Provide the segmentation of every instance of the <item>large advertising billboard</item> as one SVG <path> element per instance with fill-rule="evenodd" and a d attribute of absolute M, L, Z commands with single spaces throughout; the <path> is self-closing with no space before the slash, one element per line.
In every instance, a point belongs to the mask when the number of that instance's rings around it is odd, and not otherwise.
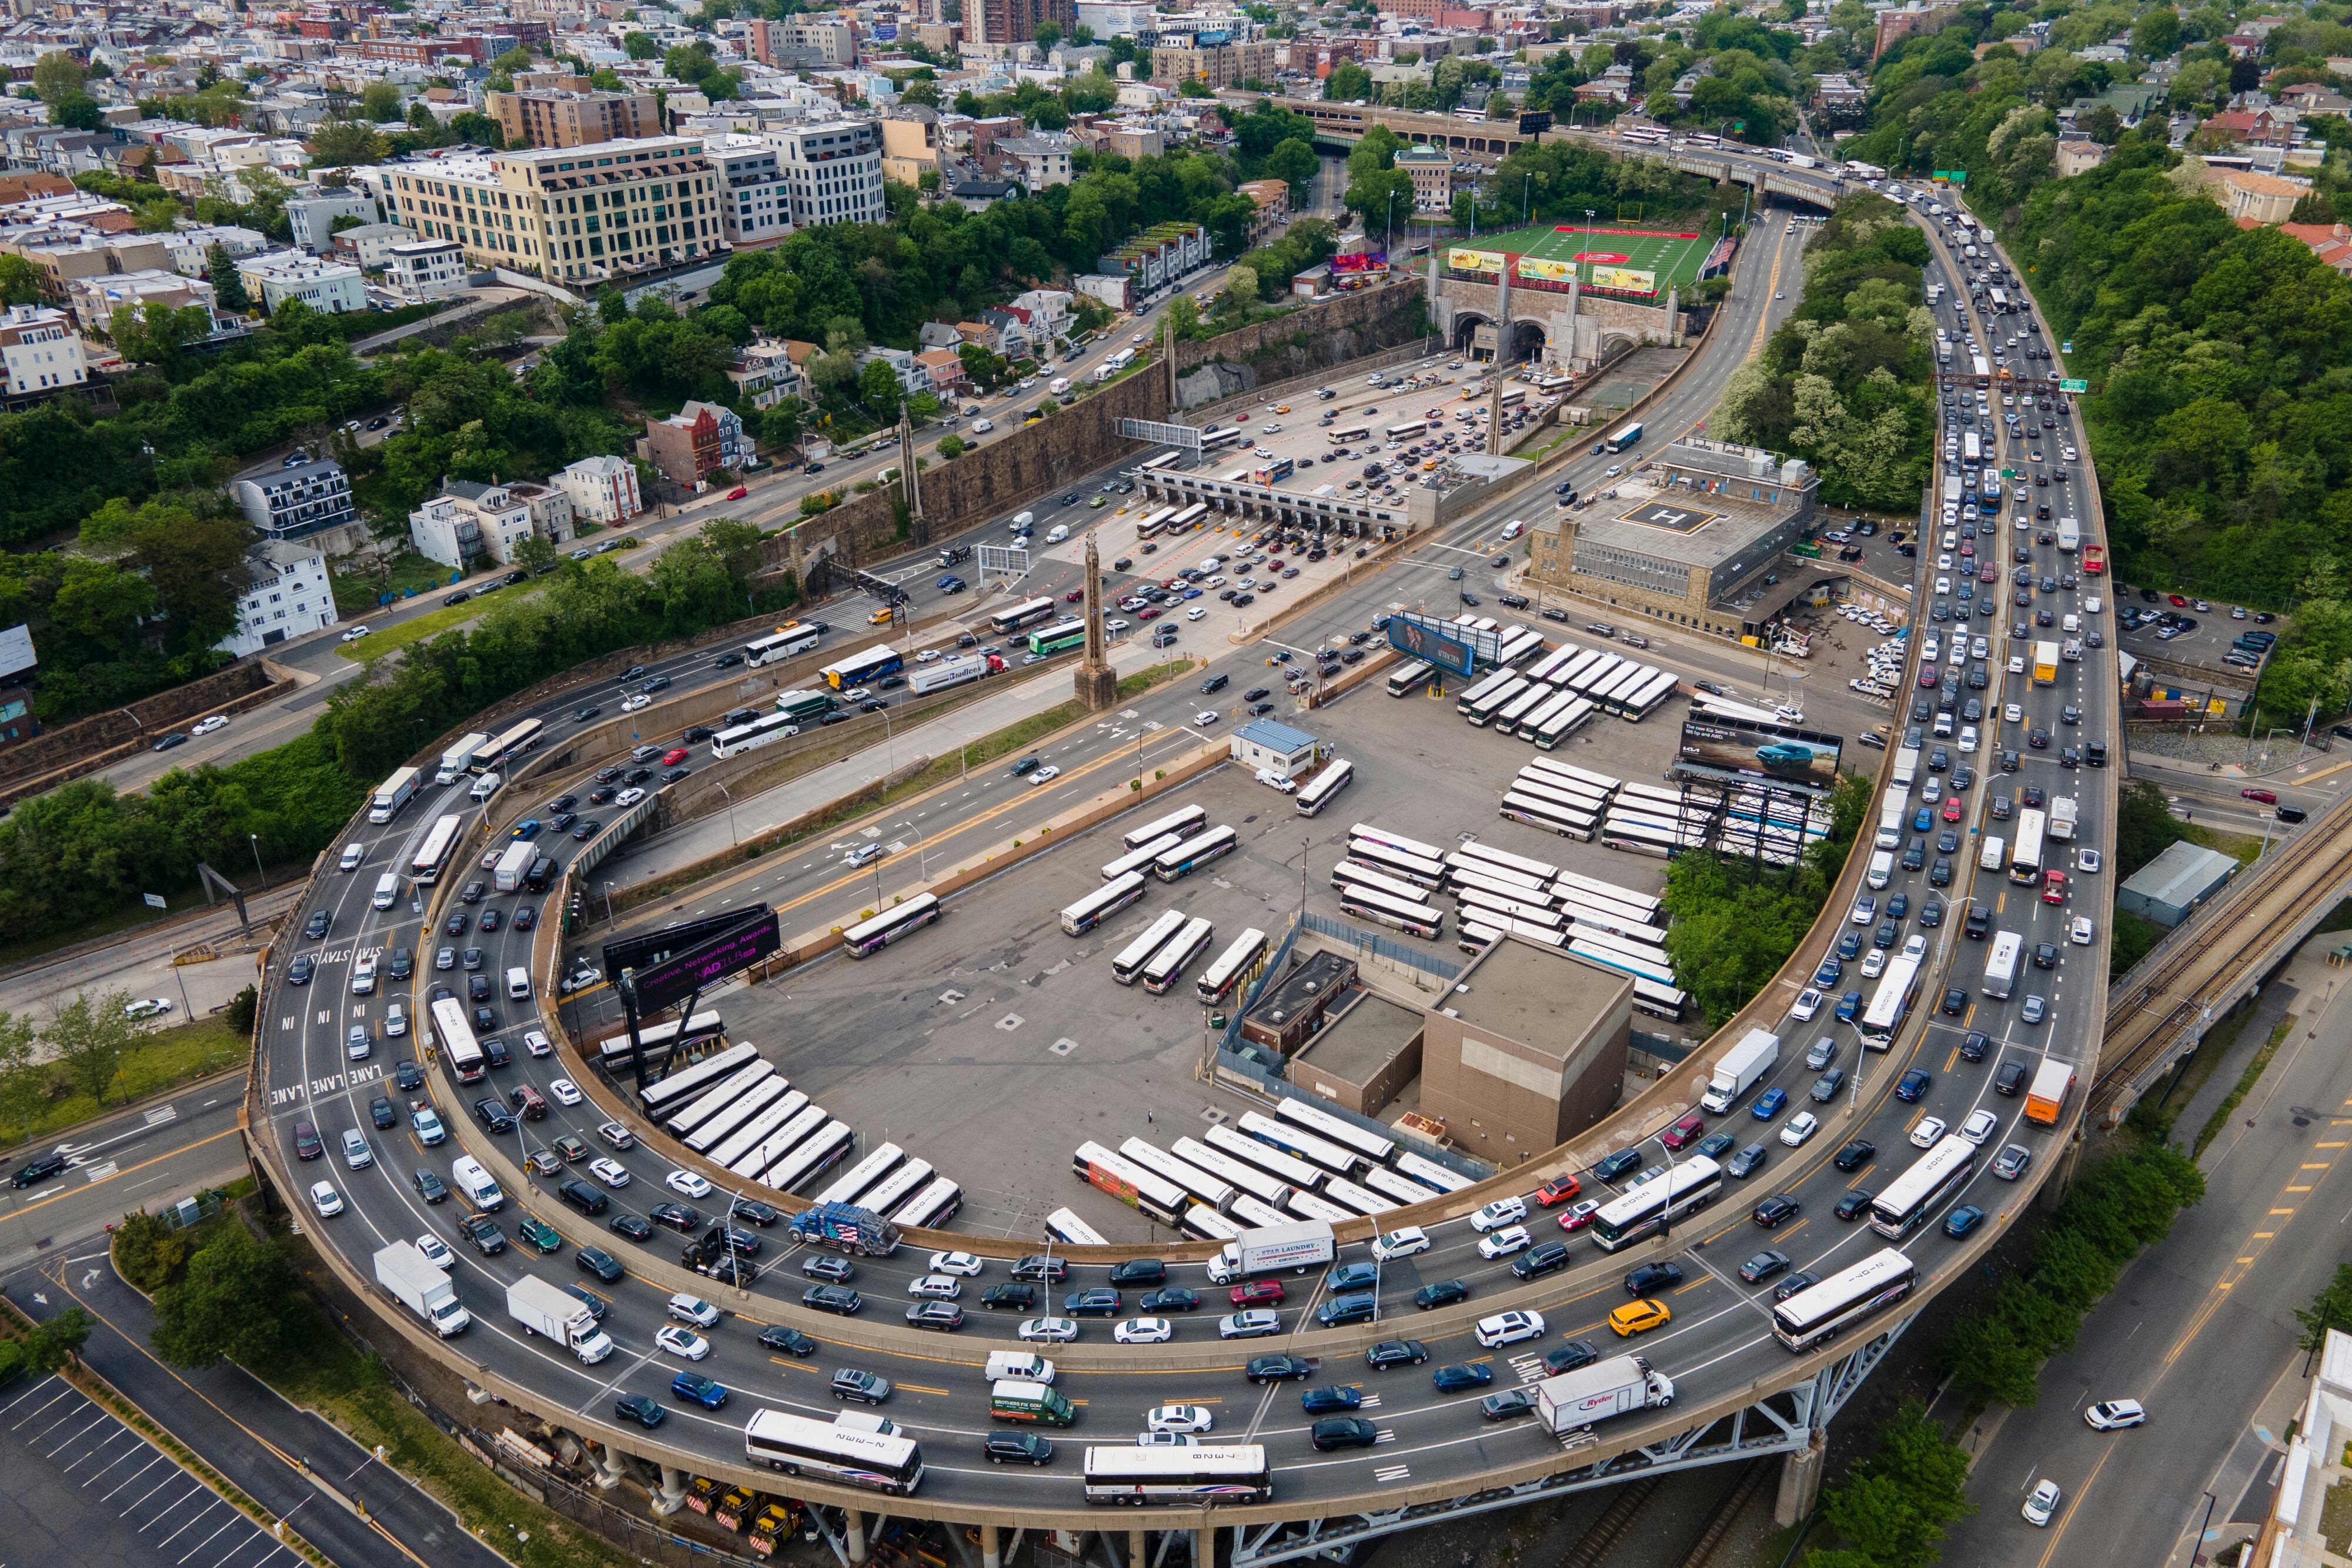
<path fill-rule="evenodd" d="M 1567 260 L 1550 259 L 1523 255 L 1518 260 L 1517 271 L 1520 277 L 1559 282 L 1566 282 L 1573 278 L 1574 264 Z"/>
<path fill-rule="evenodd" d="M 1465 677 L 1472 674 L 1474 659 L 1472 648 L 1465 642 L 1441 632 L 1429 623 L 1409 620 L 1401 613 L 1391 618 L 1387 630 L 1391 644 L 1412 658 L 1427 661 L 1437 667 Z"/>
<path fill-rule="evenodd" d="M 1591 272 L 1593 287 L 1638 293 L 1654 293 L 1655 289 L 1655 274 L 1652 271 L 1619 267 L 1595 265 Z"/>
<path fill-rule="evenodd" d="M 1684 721 L 1679 749 L 1680 764 L 1694 770 L 1827 792 L 1835 786 L 1843 743 L 1839 737 L 1694 713 Z"/>
<path fill-rule="evenodd" d="M 1447 265 L 1452 270 L 1498 275 L 1503 271 L 1505 257 L 1499 253 L 1454 247 L 1447 251 Z"/>
<path fill-rule="evenodd" d="M 1329 264 L 1334 274 L 1361 272 L 1378 272 L 1386 270 L 1387 260 L 1386 252 L 1365 251 L 1333 255 Z"/>
<path fill-rule="evenodd" d="M 698 946 L 655 965 L 635 969 L 630 977 L 639 1012 L 652 1012 L 708 988 L 777 951 L 781 945 L 779 922 L 774 915 L 764 911 Z"/>

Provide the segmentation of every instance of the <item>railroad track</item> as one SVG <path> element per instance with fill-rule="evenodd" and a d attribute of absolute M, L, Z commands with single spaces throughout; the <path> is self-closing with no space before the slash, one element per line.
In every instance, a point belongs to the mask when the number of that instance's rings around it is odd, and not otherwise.
<path fill-rule="evenodd" d="M 1563 1558 L 1560 1568 L 1599 1568 L 1633 1526 L 1646 1502 L 1661 1485 L 1663 1478 L 1654 1476 L 1636 1479 L 1620 1488 L 1608 1508 Z"/>
<path fill-rule="evenodd" d="M 2205 915 L 2203 939 L 2181 941 L 2138 986 L 2139 997 L 2126 999 L 2111 1010 L 2099 1053 L 2099 1071 L 2091 1095 L 2094 1104 L 2115 1100 L 2120 1090 L 2171 1048 L 2179 1028 L 2198 1018 L 2214 982 L 2267 951 L 2309 914 L 2311 898 L 2338 876 L 2346 854 L 2352 852 L 2352 810 L 2338 809 L 2321 821 L 2293 850 L 2258 868 L 2238 896 Z"/>

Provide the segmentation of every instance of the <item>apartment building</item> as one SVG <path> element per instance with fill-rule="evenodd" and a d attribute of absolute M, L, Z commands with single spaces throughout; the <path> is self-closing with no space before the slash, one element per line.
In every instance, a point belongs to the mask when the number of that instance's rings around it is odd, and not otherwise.
<path fill-rule="evenodd" d="M 792 230 L 790 188 L 780 163 L 778 147 L 764 136 L 730 133 L 709 139 L 706 151 L 719 178 L 722 196 L 720 209 L 724 237 L 729 244 L 739 246 L 772 244 Z"/>
<path fill-rule="evenodd" d="M 335 220 L 351 217 L 364 225 L 379 221 L 373 196 L 364 189 L 354 188 L 291 198 L 285 204 L 291 237 L 296 247 L 311 256 L 323 256 L 331 250 Z"/>
<path fill-rule="evenodd" d="M 299 538 L 352 522 L 355 515 L 348 477 L 337 463 L 325 459 L 234 481 L 230 493 L 255 528 L 278 541 Z"/>
<path fill-rule="evenodd" d="M 84 384 L 89 378 L 81 340 L 64 309 L 46 306 L 19 305 L 7 308 L 5 317 L 0 317 L 0 369 L 5 369 L 5 382 L 0 382 L 0 395 L 15 398 Z"/>
<path fill-rule="evenodd" d="M 657 102 L 653 93 L 550 88 L 487 94 L 488 112 L 499 125 L 509 147 L 568 148 L 619 140 L 656 137 L 662 134 Z"/>
<path fill-rule="evenodd" d="M 879 122 L 883 151 L 882 166 L 887 179 L 910 186 L 919 186 L 922 175 L 940 173 L 941 163 L 940 138 L 937 112 L 927 106 L 901 106 Z"/>
<path fill-rule="evenodd" d="M 614 525 L 634 517 L 644 509 L 636 467 L 624 457 L 599 455 L 580 460 L 553 475 L 552 482 L 572 502 L 576 521 Z"/>
<path fill-rule="evenodd" d="M 460 291 L 466 287 L 468 273 L 460 245 L 452 239 L 411 239 L 389 246 L 386 256 L 386 282 L 393 290 L 405 298 L 421 300 Z"/>
<path fill-rule="evenodd" d="M 248 552 L 249 585 L 237 602 L 237 628 L 215 646 L 238 658 L 339 622 L 325 556 L 317 549 L 281 541 L 265 541 Z"/>
<path fill-rule="evenodd" d="M 358 268 L 347 263 L 323 259 L 294 251 L 281 251 L 236 262 L 237 274 L 249 297 L 271 316 L 288 300 L 298 299 L 322 314 L 365 310 L 367 304 L 363 277 Z"/>
<path fill-rule="evenodd" d="M 535 483 L 485 484 L 446 479 L 441 492 L 411 515 L 411 541 L 419 553 L 443 565 L 471 570 L 485 559 L 501 565 L 512 563 L 525 540 L 540 536 L 559 546 L 573 537 L 573 505 L 565 488 Z"/>
<path fill-rule="evenodd" d="M 400 220 L 422 235 L 455 239 L 463 246 L 469 265 L 534 272 L 553 281 L 602 279 L 723 251 L 722 192 L 702 137 L 653 137 L 605 141 L 579 148 L 540 149 L 390 165 L 379 174 Z"/>
<path fill-rule="evenodd" d="M 1199 81 L 1213 89 L 1231 88 L 1240 81 L 1252 80 L 1272 83 L 1276 77 L 1276 44 L 1272 40 L 1156 47 L 1152 51 L 1151 80 L 1170 86 L 1188 80 Z"/>
<path fill-rule="evenodd" d="M 780 167 L 789 192 L 791 225 L 797 227 L 844 222 L 879 223 L 886 219 L 881 149 L 873 123 L 844 120 L 771 131 L 763 134 L 778 150 Z"/>
<path fill-rule="evenodd" d="M 754 19 L 746 25 L 746 42 L 752 58 L 772 67 L 805 65 L 839 68 L 856 64 L 859 37 L 854 25 L 835 17 L 796 16 L 779 20 Z"/>
<path fill-rule="evenodd" d="M 1050 20 L 1058 26 L 1066 37 L 1074 31 L 1077 19 L 1077 0 L 967 0 L 962 16 L 968 43 L 998 46 L 1033 41 L 1038 26 Z"/>

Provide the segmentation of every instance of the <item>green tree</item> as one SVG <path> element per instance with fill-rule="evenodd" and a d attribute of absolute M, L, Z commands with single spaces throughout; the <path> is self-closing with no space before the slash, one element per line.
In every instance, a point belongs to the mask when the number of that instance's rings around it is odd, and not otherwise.
<path fill-rule="evenodd" d="M 96 1322 L 86 1310 L 77 1305 L 37 1325 L 26 1341 L 26 1364 L 44 1374 L 79 1365 L 79 1354 L 93 1331 Z"/>
<path fill-rule="evenodd" d="M 2167 58 L 2180 46 L 2182 26 L 2179 12 L 2169 5 L 2159 5 L 2144 12 L 2131 28 L 2131 47 L 2135 53 L 2150 59 Z"/>
<path fill-rule="evenodd" d="M 95 132 L 104 130 L 103 110 L 97 99 L 86 92 L 76 92 L 68 96 L 52 108 L 53 121 L 58 126 Z"/>
<path fill-rule="evenodd" d="M 719 516 L 706 522 L 698 531 L 699 540 L 732 578 L 748 582 L 763 566 L 762 535 L 759 526 Z"/>
<path fill-rule="evenodd" d="M 858 401 L 878 423 L 888 423 L 898 417 L 902 389 L 897 374 L 888 362 L 877 358 L 867 362 L 856 379 Z"/>
<path fill-rule="evenodd" d="M 42 55 L 37 59 L 33 73 L 34 94 L 54 110 L 70 98 L 82 93 L 85 80 L 85 68 L 71 54 L 59 50 Z"/>
<path fill-rule="evenodd" d="M 9 1143 L 25 1138 L 47 1102 L 51 1071 L 47 1064 L 35 1061 L 35 1030 L 31 1019 L 0 1012 L 0 1128 L 5 1129 Z"/>
<path fill-rule="evenodd" d="M 1343 61 L 1335 65 L 1325 80 L 1323 96 L 1326 100 L 1339 102 L 1351 102 L 1371 98 L 1374 86 L 1369 73 L 1360 66 L 1352 61 Z"/>
<path fill-rule="evenodd" d="M 625 52 L 631 60 L 650 60 L 661 57 L 662 51 L 659 46 L 649 34 L 632 30 L 624 40 Z"/>
<path fill-rule="evenodd" d="M 337 120 L 320 122 L 307 143 L 315 163 L 334 166 L 365 165 L 382 162 L 388 150 L 388 144 L 369 124 L 357 120 Z"/>
<path fill-rule="evenodd" d="M 389 81 L 379 80 L 371 83 L 362 90 L 360 99 L 361 118 L 372 122 L 388 122 L 402 120 L 404 112 L 404 101 L 398 88 Z"/>
<path fill-rule="evenodd" d="M 2329 1283 L 2315 1296 L 2309 1307 L 2294 1309 L 2294 1315 L 2303 1327 L 2295 1345 L 2309 1353 L 2324 1348 L 2327 1332 L 2331 1329 L 2352 1333 L 2352 1264 L 2338 1264 Z"/>
<path fill-rule="evenodd" d="M 178 369 L 184 350 L 191 344 L 203 342 L 212 331 L 210 314 L 202 305 L 176 308 L 154 303 L 117 308 L 108 325 L 109 335 L 126 361 L 158 365 L 170 376 Z"/>
<path fill-rule="evenodd" d="M 184 1368 L 204 1368 L 225 1359 L 256 1372 L 269 1368 L 294 1344 L 310 1320 L 300 1277 L 279 1245 L 255 1236 L 239 1224 L 224 1227 L 189 1259 L 184 1277 L 155 1292 L 155 1320 L 150 1341 L 164 1361 Z"/>
<path fill-rule="evenodd" d="M 225 311 L 240 314 L 251 309 L 251 301 L 233 260 L 224 244 L 216 241 L 208 246 L 206 252 L 206 275 L 215 290 L 216 304 Z"/>
<path fill-rule="evenodd" d="M 144 1209 L 134 1209 L 125 1214 L 113 1227 L 112 1248 L 116 1263 L 128 1281 L 151 1294 L 175 1276 L 186 1260 L 187 1249 L 184 1236 Z"/>
<path fill-rule="evenodd" d="M 118 1078 L 121 1059 L 134 1041 L 135 1030 L 124 1014 L 131 999 L 126 992 L 116 991 L 94 1001 L 87 994 L 77 994 L 71 1002 L 53 1007 L 40 1031 L 43 1044 L 79 1089 L 101 1103 Z"/>
<path fill-rule="evenodd" d="M 1289 186 L 1293 206 L 1302 205 L 1307 199 L 1311 184 L 1320 166 L 1320 162 L 1308 141 L 1291 138 L 1277 143 L 1267 155 L 1265 165 L 1265 177 L 1284 180 Z"/>
<path fill-rule="evenodd" d="M 561 558 L 555 543 L 543 535 L 535 532 L 517 543 L 511 559 L 516 567 L 538 575 L 554 567 Z"/>
<path fill-rule="evenodd" d="M 968 448 L 968 444 L 961 436 L 951 434 L 940 438 L 936 447 L 939 455 L 944 460 L 950 461 L 962 455 Z"/>
<path fill-rule="evenodd" d="M 41 297 L 40 277 L 31 264 L 19 255 L 0 256 L 0 304 L 14 305 L 37 303 Z"/>
<path fill-rule="evenodd" d="M 1041 52 L 1049 54 L 1062 39 L 1063 33 L 1060 24 L 1049 18 L 1036 24 L 1033 29 L 1033 39 Z"/>

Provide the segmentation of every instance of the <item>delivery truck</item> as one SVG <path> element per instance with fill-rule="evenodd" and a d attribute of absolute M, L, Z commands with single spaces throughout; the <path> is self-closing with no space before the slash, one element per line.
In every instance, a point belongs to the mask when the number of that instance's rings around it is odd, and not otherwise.
<path fill-rule="evenodd" d="M 1920 759 L 1920 747 L 1905 746 L 1897 750 L 1890 781 L 1892 785 L 1905 790 L 1910 789 L 1916 784 Z"/>
<path fill-rule="evenodd" d="M 975 681 L 1004 668 L 1002 659 L 993 655 L 969 654 L 947 659 L 928 666 L 919 666 L 908 673 L 908 694 L 918 696 Z"/>
<path fill-rule="evenodd" d="M 1764 1029 L 1753 1029 L 1719 1060 L 1701 1100 L 1701 1109 L 1715 1114 L 1723 1114 L 1777 1062 L 1780 1041 L 1779 1036 Z"/>
<path fill-rule="evenodd" d="M 537 846 L 530 841 L 517 840 L 509 843 L 496 863 L 493 873 L 495 890 L 499 893 L 511 893 L 519 890 L 532 862 L 538 854 Z"/>
<path fill-rule="evenodd" d="M 509 1314 L 530 1333 L 543 1335 L 568 1346 L 582 1362 L 593 1364 L 613 1354 L 613 1342 L 598 1328 L 587 1307 L 575 1298 L 536 1276 L 527 1276 L 508 1285 L 506 1292 Z"/>
<path fill-rule="evenodd" d="M 1599 1421 L 1637 1410 L 1670 1406 L 1675 1391 L 1671 1380 L 1654 1370 L 1643 1356 L 1624 1354 L 1570 1373 L 1542 1380 L 1537 1385 L 1538 1411 L 1553 1435 L 1589 1431 Z"/>
<path fill-rule="evenodd" d="M 412 1242 L 401 1239 L 376 1251 L 373 1257 L 376 1281 L 445 1339 L 463 1332 L 472 1322 L 469 1312 L 457 1301 L 453 1283 L 443 1270 L 432 1264 Z"/>
<path fill-rule="evenodd" d="M 491 737 L 486 733 L 475 732 L 467 735 L 443 752 L 438 761 L 435 778 L 436 784 L 444 785 L 451 783 L 466 774 L 471 758 L 476 750 L 488 744 Z"/>
<path fill-rule="evenodd" d="M 2074 839 L 2079 813 L 2079 802 L 2075 797 L 2056 797 L 2052 800 L 2046 829 L 2048 838 L 2054 841 L 2069 841 Z"/>
<path fill-rule="evenodd" d="M 416 767 L 404 767 L 394 773 L 372 796 L 367 820 L 373 824 L 388 823 L 414 795 L 422 772 Z"/>
<path fill-rule="evenodd" d="M 1225 1285 L 1239 1278 L 1286 1268 L 1299 1270 L 1334 1261 L 1337 1245 L 1330 1223 L 1320 1219 L 1246 1229 L 1205 1263 L 1206 1272 L 1213 1284 Z"/>
<path fill-rule="evenodd" d="M 847 1203 L 821 1203 L 790 1218 L 787 1226 L 793 1239 L 805 1244 L 823 1245 L 865 1256 L 887 1256 L 896 1250 L 901 1238 L 898 1229 L 872 1210 Z"/>
<path fill-rule="evenodd" d="M 2053 1058 L 2046 1058 L 2038 1069 L 2027 1092 L 2024 1109 L 2025 1119 L 2042 1126 L 2055 1126 L 2076 1078 L 2072 1064 Z"/>
<path fill-rule="evenodd" d="M 1889 786 L 1883 797 L 1879 821 L 1874 843 L 1875 848 L 1889 851 L 1901 848 L 1903 825 L 1908 802 L 1906 790 L 1899 787 Z"/>
<path fill-rule="evenodd" d="M 2054 685 L 2059 661 L 2057 643 L 2049 641 L 2037 641 L 2033 645 L 2032 681 L 2034 685 L 2047 686 Z"/>

